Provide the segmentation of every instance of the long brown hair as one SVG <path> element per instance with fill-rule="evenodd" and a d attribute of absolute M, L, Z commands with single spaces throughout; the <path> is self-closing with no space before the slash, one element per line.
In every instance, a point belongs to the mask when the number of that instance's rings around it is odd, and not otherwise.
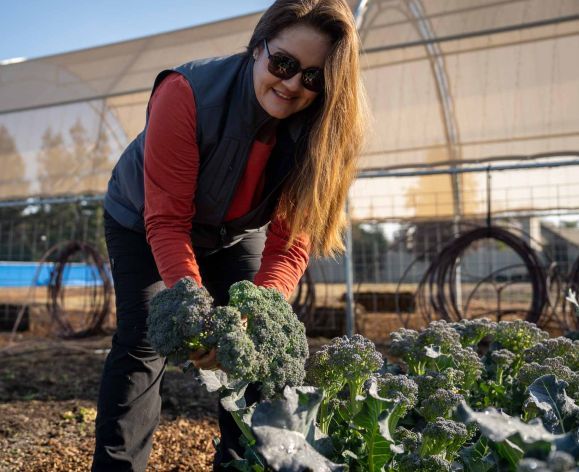
<path fill-rule="evenodd" d="M 277 0 L 264 14 L 257 25 L 248 46 L 248 54 L 262 44 L 264 39 L 273 39 L 282 29 L 299 24 L 309 25 L 328 35 L 332 41 L 332 47 L 324 67 L 325 89 L 321 97 L 319 110 L 308 137 L 303 162 L 294 172 L 283 191 L 277 210 L 278 214 L 284 218 L 290 229 L 290 244 L 301 234 L 305 233 L 309 237 L 313 253 L 317 255 L 332 255 L 344 249 L 341 235 L 345 225 L 344 207 L 350 185 L 355 177 L 357 160 L 361 147 L 366 114 L 366 107 L 359 69 L 359 39 L 351 10 L 344 0 Z"/>

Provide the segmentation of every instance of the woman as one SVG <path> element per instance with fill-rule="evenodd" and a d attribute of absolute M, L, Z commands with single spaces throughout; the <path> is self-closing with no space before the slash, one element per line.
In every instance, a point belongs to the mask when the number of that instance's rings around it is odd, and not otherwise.
<path fill-rule="evenodd" d="M 166 360 L 154 352 L 146 340 L 147 299 L 156 291 L 188 275 L 207 288 L 219 305 L 227 303 L 227 290 L 232 283 L 246 279 L 263 286 L 273 287 L 290 297 L 307 265 L 309 252 L 326 256 L 342 249 L 343 205 L 355 172 L 355 159 L 360 149 L 364 113 L 358 63 L 359 45 L 353 17 L 344 0 L 278 0 L 263 14 L 244 54 L 189 63 L 157 76 L 148 107 L 146 129 L 128 146 L 114 169 L 105 200 L 105 229 L 115 288 L 117 308 L 117 329 L 104 370 L 99 398 L 93 471 L 145 470 L 161 408 L 160 388 Z M 230 450 L 239 451 L 239 432 L 230 416 L 220 410 L 221 440 L 214 467 L 231 459 Z M 214 353 L 197 352 L 194 356 L 197 366 L 207 368 L 215 365 Z"/>

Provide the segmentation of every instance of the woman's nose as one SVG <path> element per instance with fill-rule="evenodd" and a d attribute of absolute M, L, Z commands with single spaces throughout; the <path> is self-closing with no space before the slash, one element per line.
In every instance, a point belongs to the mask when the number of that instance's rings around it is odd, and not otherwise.
<path fill-rule="evenodd" d="M 284 84 L 288 89 L 289 90 L 293 91 L 297 91 L 301 88 L 302 84 L 301 80 L 302 76 L 301 72 L 297 73 L 297 74 L 290 78 L 285 80 Z"/>

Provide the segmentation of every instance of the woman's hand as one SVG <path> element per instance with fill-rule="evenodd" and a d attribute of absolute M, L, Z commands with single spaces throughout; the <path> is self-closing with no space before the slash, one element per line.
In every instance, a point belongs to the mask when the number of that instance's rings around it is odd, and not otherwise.
<path fill-rule="evenodd" d="M 189 356 L 189 358 L 193 363 L 196 368 L 207 370 L 214 370 L 220 368 L 217 358 L 216 348 L 213 348 L 209 351 L 204 349 L 200 349 L 191 353 Z"/>
<path fill-rule="evenodd" d="M 217 359 L 217 353 L 215 347 L 208 351 L 204 349 L 199 349 L 193 352 L 189 356 L 189 358 L 193 363 L 196 368 L 207 370 L 212 370 L 221 368 Z M 242 315 L 242 324 L 245 330 L 247 328 L 247 317 Z"/>

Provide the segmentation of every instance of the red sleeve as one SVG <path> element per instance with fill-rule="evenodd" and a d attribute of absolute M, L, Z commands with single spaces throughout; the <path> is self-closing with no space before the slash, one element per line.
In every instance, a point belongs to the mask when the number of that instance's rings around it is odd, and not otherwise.
<path fill-rule="evenodd" d="M 310 243 L 306 235 L 297 237 L 287 251 L 286 246 L 289 239 L 289 230 L 283 221 L 279 217 L 274 217 L 267 230 L 267 237 L 262 257 L 261 266 L 254 279 L 255 285 L 277 288 L 287 299 L 291 296 L 307 267 L 309 259 Z"/>
<path fill-rule="evenodd" d="M 186 79 L 179 74 L 173 73 L 164 79 L 154 92 L 149 104 L 149 117 L 145 145 L 144 169 L 145 206 L 144 215 L 147 239 L 151 247 L 160 275 L 169 288 L 182 277 L 191 275 L 201 286 L 201 279 L 198 266 L 194 255 L 190 234 L 195 209 L 193 200 L 196 190 L 199 168 L 199 152 L 196 140 L 196 114 L 194 98 L 191 88 Z"/>

